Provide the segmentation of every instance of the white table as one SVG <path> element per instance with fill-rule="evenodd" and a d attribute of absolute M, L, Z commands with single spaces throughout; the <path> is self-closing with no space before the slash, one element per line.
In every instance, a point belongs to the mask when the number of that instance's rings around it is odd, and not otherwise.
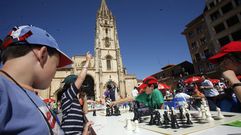
<path fill-rule="evenodd" d="M 94 113 L 90 112 L 87 115 L 88 120 L 90 120 L 94 122 L 93 128 L 97 134 L 98 135 L 160 135 L 160 133 L 156 132 L 146 129 L 139 127 L 140 131 L 138 132 L 130 131 L 125 128 L 125 120 L 130 118 L 131 119 L 133 118 L 134 114 L 131 112 L 126 111 L 125 113 L 121 112 L 123 113 L 119 116 L 105 116 L 105 115 L 104 111 L 98 111 L 96 112 L 97 116 L 93 116 L 92 114 Z M 189 134 L 192 135 L 206 135 L 208 134 L 213 135 L 211 134 L 222 135 L 233 134 L 238 135 L 236 134 L 241 134 L 241 128 L 228 126 L 221 125 L 217 125 L 217 126 L 203 130 L 192 133 Z M 237 114 L 239 118 L 240 121 L 241 119 L 241 114 Z"/>

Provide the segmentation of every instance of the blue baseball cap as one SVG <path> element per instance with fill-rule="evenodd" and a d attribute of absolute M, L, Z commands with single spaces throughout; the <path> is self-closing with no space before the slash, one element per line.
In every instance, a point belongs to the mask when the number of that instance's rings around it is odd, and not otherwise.
<path fill-rule="evenodd" d="M 3 42 L 1 47 L 3 49 L 11 45 L 16 44 L 20 42 L 24 42 L 31 45 L 31 44 L 43 46 L 47 46 L 56 49 L 60 54 L 60 56 L 58 68 L 60 67 L 64 67 L 65 66 L 73 63 L 73 62 L 65 53 L 60 50 L 58 45 L 56 41 L 49 33 L 42 29 L 34 26 L 28 25 L 24 25 L 22 26 L 14 27 L 9 33 Z M 26 45 L 25 43 L 24 45 Z"/>

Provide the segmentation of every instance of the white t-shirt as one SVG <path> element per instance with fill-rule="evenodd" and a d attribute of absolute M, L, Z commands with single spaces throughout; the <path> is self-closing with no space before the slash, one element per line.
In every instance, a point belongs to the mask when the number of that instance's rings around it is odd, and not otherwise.
<path fill-rule="evenodd" d="M 219 91 L 218 93 L 217 89 L 213 88 L 209 88 L 207 89 L 202 90 L 204 91 L 204 95 L 207 97 L 213 97 L 219 95 Z M 213 83 L 209 80 L 208 79 L 204 80 L 201 84 L 201 86 L 212 86 L 213 87 Z"/>
<path fill-rule="evenodd" d="M 184 100 L 185 101 L 191 97 L 191 96 L 185 93 L 177 93 L 175 96 L 175 98 L 183 98 Z"/>

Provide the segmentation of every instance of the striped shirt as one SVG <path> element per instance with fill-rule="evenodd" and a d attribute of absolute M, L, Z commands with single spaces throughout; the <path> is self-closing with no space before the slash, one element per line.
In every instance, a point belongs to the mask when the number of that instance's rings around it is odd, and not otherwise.
<path fill-rule="evenodd" d="M 83 131 L 84 119 L 83 114 L 83 109 L 78 99 L 77 95 L 79 91 L 76 87 L 74 83 L 72 83 L 68 89 L 64 92 L 61 98 L 62 110 L 63 117 L 62 118 L 62 128 L 64 131 L 66 135 L 81 135 Z"/>

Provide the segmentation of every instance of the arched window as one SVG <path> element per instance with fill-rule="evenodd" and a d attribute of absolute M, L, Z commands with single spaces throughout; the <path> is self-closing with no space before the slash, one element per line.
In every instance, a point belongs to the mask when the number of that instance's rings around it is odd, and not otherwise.
<path fill-rule="evenodd" d="M 106 58 L 107 70 L 111 70 L 111 61 L 112 57 L 110 55 L 106 56 Z"/>

